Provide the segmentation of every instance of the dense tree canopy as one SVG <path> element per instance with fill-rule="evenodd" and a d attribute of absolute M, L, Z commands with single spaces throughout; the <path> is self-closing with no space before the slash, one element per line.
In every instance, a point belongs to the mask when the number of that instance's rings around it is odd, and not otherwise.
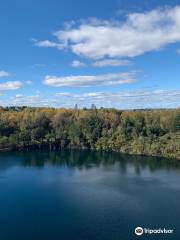
<path fill-rule="evenodd" d="M 0 149 L 21 149 L 40 148 L 47 147 L 51 149 L 74 148 L 91 148 L 100 150 L 119 151 L 124 153 L 148 155 L 163 156 L 167 157 L 180 158 L 180 109 L 168 110 L 153 110 L 123 111 L 112 109 L 96 109 L 93 105 L 92 109 L 64 109 L 19 107 L 1 108 L 0 111 Z"/>

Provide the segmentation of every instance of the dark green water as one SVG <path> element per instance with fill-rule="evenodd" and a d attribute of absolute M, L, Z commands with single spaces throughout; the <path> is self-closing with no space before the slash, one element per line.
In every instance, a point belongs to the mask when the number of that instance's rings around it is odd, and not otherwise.
<path fill-rule="evenodd" d="M 44 152 L 14 153 L 0 153 L 0 240 L 57 240 L 108 240 L 159 239 L 180 239 L 180 167 L 176 164 L 169 163 L 167 159 L 157 159 L 148 157 L 135 157 L 123 155 L 116 153 L 104 153 L 89 151 L 65 151 L 52 153 Z M 140 226 L 148 228 L 165 228 L 174 229 L 174 233 L 167 235 L 144 235 L 138 238 L 134 233 L 135 226 Z"/>

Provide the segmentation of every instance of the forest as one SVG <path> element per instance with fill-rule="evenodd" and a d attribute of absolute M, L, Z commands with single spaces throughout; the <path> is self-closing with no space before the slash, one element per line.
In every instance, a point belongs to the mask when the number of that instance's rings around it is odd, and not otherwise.
<path fill-rule="evenodd" d="M 73 109 L 58 108 L 60 109 L 49 108 L 15 107 L 0 108 L 0 151 L 13 150 L 18 150 L 41 149 L 45 148 L 51 150 L 69 148 L 88 149 L 92 149 L 108 151 L 113 151 L 132 154 L 155 156 L 160 156 L 180 159 L 180 109 L 136 110 L 126 110 L 108 109 L 102 108 L 98 109 L 93 105 L 91 109 L 79 109 L 76 107 Z"/>

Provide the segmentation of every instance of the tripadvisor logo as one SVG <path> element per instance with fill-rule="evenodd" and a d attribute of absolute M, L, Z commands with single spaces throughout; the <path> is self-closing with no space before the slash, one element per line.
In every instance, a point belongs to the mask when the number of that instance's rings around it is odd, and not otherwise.
<path fill-rule="evenodd" d="M 139 236 L 143 234 L 143 228 L 141 227 L 136 227 L 135 230 L 135 234 Z"/>
<path fill-rule="evenodd" d="M 135 230 L 135 234 L 139 236 L 141 236 L 143 234 L 171 234 L 175 231 L 172 229 L 167 229 L 163 228 L 155 229 L 144 228 L 140 227 L 136 227 Z"/>

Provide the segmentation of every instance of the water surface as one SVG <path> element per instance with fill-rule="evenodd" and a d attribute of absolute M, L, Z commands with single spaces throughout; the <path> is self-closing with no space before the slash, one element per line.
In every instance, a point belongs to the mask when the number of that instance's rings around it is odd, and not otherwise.
<path fill-rule="evenodd" d="M 38 240 L 42 239 L 57 240 L 107 240 L 156 239 L 180 239 L 180 168 L 177 162 L 171 162 L 167 159 L 159 159 L 148 157 L 137 157 L 119 154 L 120 153 L 106 153 L 90 151 L 75 151 L 48 152 L 4 153 L 0 153 L 0 239 L 5 240 Z M 174 229 L 174 234 L 169 235 L 147 236 L 135 237 L 134 230 L 136 226 L 140 226 L 150 228 L 167 228 Z"/>

